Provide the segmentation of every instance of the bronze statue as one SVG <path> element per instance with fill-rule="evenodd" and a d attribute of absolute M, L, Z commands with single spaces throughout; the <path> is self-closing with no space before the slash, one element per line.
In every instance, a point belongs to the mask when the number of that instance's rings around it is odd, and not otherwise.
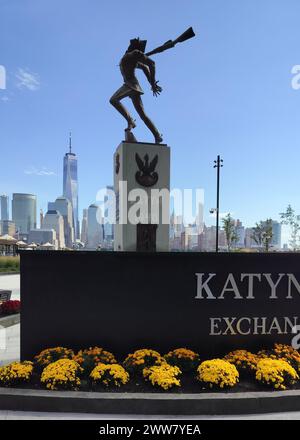
<path fill-rule="evenodd" d="M 150 84 L 153 94 L 156 98 L 162 92 L 162 88 L 159 86 L 155 76 L 155 62 L 148 56 L 153 54 L 162 52 L 175 46 L 178 42 L 182 42 L 195 36 L 192 28 L 190 28 L 174 41 L 170 40 L 152 51 L 144 54 L 147 42 L 138 38 L 130 40 L 130 44 L 120 62 L 120 69 L 125 83 L 116 91 L 110 99 L 110 103 L 116 108 L 127 121 L 128 125 L 125 131 L 127 140 L 133 142 L 137 142 L 131 131 L 136 125 L 135 121 L 121 102 L 121 100 L 127 97 L 131 99 L 136 110 L 142 120 L 152 133 L 157 144 L 162 142 L 162 136 L 152 121 L 145 113 L 141 96 L 144 93 L 135 75 L 135 68 L 142 69 Z"/>

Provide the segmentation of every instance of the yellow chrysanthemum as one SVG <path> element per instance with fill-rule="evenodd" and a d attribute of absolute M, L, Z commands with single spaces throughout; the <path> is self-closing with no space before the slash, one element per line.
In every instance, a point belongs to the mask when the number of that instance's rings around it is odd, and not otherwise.
<path fill-rule="evenodd" d="M 90 347 L 89 349 L 81 350 L 72 358 L 80 364 L 80 365 L 88 376 L 95 366 L 101 363 L 106 364 L 116 364 L 117 362 L 115 357 L 112 353 L 107 351 L 100 347 Z"/>
<path fill-rule="evenodd" d="M 153 386 L 157 386 L 166 390 L 167 390 L 175 386 L 181 386 L 180 380 L 176 377 L 181 374 L 181 370 L 176 366 L 172 366 L 166 363 L 156 366 L 149 367 L 143 369 L 143 377 L 150 382 Z"/>
<path fill-rule="evenodd" d="M 289 363 L 282 359 L 265 358 L 260 360 L 257 365 L 256 378 L 259 382 L 277 389 L 285 390 L 289 386 L 295 384 L 299 377 L 296 371 Z"/>
<path fill-rule="evenodd" d="M 23 383 L 27 382 L 31 379 L 33 370 L 33 363 L 26 361 L 24 362 L 14 362 L 6 366 L 0 367 L 0 386 L 12 386 Z"/>
<path fill-rule="evenodd" d="M 160 365 L 166 362 L 164 358 L 157 351 L 150 349 L 140 349 L 131 354 L 129 354 L 123 363 L 124 367 L 128 370 L 133 373 L 142 372 L 143 368 L 156 365 Z"/>
<path fill-rule="evenodd" d="M 236 366 L 236 367 L 240 373 L 243 372 L 255 372 L 257 364 L 258 360 L 259 362 L 259 358 L 257 355 L 250 352 L 246 350 L 236 350 L 227 354 L 224 358 L 224 360 L 225 360 Z"/>
<path fill-rule="evenodd" d="M 178 366 L 181 370 L 182 371 L 187 372 L 192 370 L 196 368 L 200 361 L 199 355 L 193 351 L 186 348 L 180 348 L 173 350 L 166 354 L 164 357 L 169 364 L 172 365 Z"/>
<path fill-rule="evenodd" d="M 34 361 L 37 366 L 43 368 L 51 363 L 52 363 L 60 359 L 72 359 L 74 355 L 74 352 L 70 349 L 63 347 L 55 347 L 51 348 L 48 348 L 42 351 L 37 355 L 34 357 Z"/>
<path fill-rule="evenodd" d="M 295 368 L 298 373 L 300 373 L 300 354 L 297 350 L 292 347 L 288 345 L 275 343 L 273 348 L 270 350 L 261 350 L 258 354 L 259 357 L 262 358 L 280 359 L 284 360 L 290 364 L 293 368 Z"/>
<path fill-rule="evenodd" d="M 121 365 L 117 364 L 106 364 L 100 363 L 91 371 L 90 378 L 97 384 L 103 384 L 106 386 L 112 385 L 117 386 L 125 385 L 129 380 L 129 374 Z"/>
<path fill-rule="evenodd" d="M 76 389 L 80 386 L 81 382 L 79 377 L 82 372 L 82 369 L 78 363 L 73 360 L 67 359 L 61 359 L 57 361 L 50 364 L 46 367 L 44 369 L 41 376 L 41 383 L 45 385 L 49 389 L 53 390 L 62 389 Z"/>
<path fill-rule="evenodd" d="M 239 374 L 237 368 L 232 364 L 222 359 L 213 359 L 202 362 L 199 366 L 197 370 L 198 376 L 197 375 L 198 380 L 208 384 L 211 388 L 215 386 L 219 388 L 229 387 L 233 387 L 238 383 L 239 379 Z"/>

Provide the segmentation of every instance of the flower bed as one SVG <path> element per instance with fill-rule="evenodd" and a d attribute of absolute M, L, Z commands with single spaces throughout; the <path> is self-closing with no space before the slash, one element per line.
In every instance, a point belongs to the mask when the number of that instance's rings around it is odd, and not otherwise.
<path fill-rule="evenodd" d="M 300 355 L 298 351 L 286 345 L 275 344 L 272 350 L 262 350 L 256 354 L 243 350 L 237 350 L 229 353 L 222 358 L 212 359 L 203 359 L 200 354 L 186 348 L 179 348 L 172 350 L 166 354 L 162 354 L 152 349 L 141 349 L 129 354 L 125 359 L 116 359 L 114 354 L 99 347 L 84 349 L 76 353 L 70 348 L 60 347 L 48 348 L 37 354 L 32 361 L 16 362 L 0 368 L 0 387 L 32 388 L 54 390 L 67 390 L 131 392 L 149 392 L 200 393 L 225 391 L 236 392 L 247 391 L 300 389 L 299 364 Z"/>

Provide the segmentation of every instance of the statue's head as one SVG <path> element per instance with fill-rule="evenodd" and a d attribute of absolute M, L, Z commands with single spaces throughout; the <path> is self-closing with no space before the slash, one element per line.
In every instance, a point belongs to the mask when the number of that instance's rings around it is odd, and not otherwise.
<path fill-rule="evenodd" d="M 135 38 L 130 40 L 130 44 L 128 47 L 127 52 L 132 52 L 130 51 L 138 50 L 142 52 L 144 52 L 146 47 L 147 41 L 148 40 L 140 40 L 139 38 Z"/>

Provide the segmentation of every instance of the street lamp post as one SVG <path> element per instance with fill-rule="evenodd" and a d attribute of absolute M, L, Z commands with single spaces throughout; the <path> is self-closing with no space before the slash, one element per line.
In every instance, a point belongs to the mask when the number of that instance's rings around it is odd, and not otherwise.
<path fill-rule="evenodd" d="M 220 155 L 218 155 L 217 158 L 218 159 L 214 161 L 214 168 L 217 168 L 217 196 L 216 215 L 216 252 L 220 251 L 219 250 L 219 200 L 220 180 L 220 168 L 223 167 L 223 161 L 220 157 Z"/>

